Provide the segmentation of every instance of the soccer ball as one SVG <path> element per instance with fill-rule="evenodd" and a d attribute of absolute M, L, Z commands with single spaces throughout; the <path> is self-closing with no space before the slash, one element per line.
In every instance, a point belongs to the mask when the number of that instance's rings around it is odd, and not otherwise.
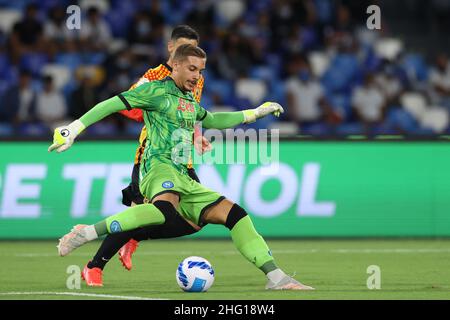
<path fill-rule="evenodd" d="M 208 290 L 212 285 L 214 281 L 214 271 L 209 261 L 201 257 L 195 256 L 190 256 L 182 261 L 179 265 L 176 272 L 176 279 L 178 284 L 183 291 L 190 292 L 204 292 Z"/>

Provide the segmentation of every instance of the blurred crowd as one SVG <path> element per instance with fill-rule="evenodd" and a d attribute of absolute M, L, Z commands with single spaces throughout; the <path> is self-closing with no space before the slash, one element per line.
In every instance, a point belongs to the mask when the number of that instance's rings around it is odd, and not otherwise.
<path fill-rule="evenodd" d="M 74 3 L 81 8 L 80 29 L 70 29 L 66 22 L 73 12 L 65 10 L 75 2 L 62 0 L 18 1 L 0 0 L 0 136 L 47 136 L 54 127 L 79 117 L 97 103 L 129 88 L 146 70 L 167 60 L 167 42 L 172 28 L 179 24 L 188 24 L 200 33 L 200 46 L 208 53 L 207 70 L 203 73 L 206 81 L 201 105 L 211 111 L 240 110 L 256 106 L 265 101 L 279 101 L 287 110 L 280 119 L 270 117 L 254 124 L 254 128 L 279 128 L 281 133 L 319 136 L 376 135 L 382 134 L 425 135 L 449 134 L 450 88 L 450 62 L 445 52 L 435 52 L 431 58 L 408 50 L 408 45 L 388 32 L 387 22 L 382 20 L 382 30 L 369 30 L 366 25 L 368 1 L 308 0 L 222 0 L 136 0 L 132 1 L 110 0 L 81 0 Z M 88 134 L 95 136 L 136 136 L 142 126 L 115 114 L 89 129 Z M 440 15 L 450 12 L 450 3 L 441 0 L 429 2 L 443 6 Z"/>

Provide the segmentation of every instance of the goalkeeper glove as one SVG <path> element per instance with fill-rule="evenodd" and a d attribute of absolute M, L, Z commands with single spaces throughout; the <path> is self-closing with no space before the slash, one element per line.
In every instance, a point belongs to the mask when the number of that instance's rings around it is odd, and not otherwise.
<path fill-rule="evenodd" d="M 76 120 L 67 126 L 57 127 L 54 131 L 53 139 L 53 143 L 48 149 L 49 152 L 55 150 L 59 153 L 65 151 L 71 147 L 77 135 L 81 133 L 85 128 L 84 124 L 80 120 Z"/>
<path fill-rule="evenodd" d="M 254 109 L 243 110 L 244 116 L 244 123 L 250 123 L 254 122 L 258 119 L 266 116 L 269 114 L 273 114 L 278 117 L 279 117 L 280 114 L 284 112 L 284 111 L 283 107 L 279 104 L 275 102 L 266 102 Z"/>

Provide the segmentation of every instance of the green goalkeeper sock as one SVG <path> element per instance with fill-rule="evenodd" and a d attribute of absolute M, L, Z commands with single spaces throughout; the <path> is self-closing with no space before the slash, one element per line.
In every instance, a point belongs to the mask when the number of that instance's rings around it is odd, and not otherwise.
<path fill-rule="evenodd" d="M 277 267 L 272 256 L 271 252 L 263 238 L 257 233 L 249 216 L 246 216 L 237 222 L 231 230 L 231 236 L 234 244 L 243 256 L 266 274 L 278 268 Z"/>
<path fill-rule="evenodd" d="M 159 209 L 152 204 L 141 204 L 129 208 L 117 214 L 113 215 L 94 225 L 96 233 L 99 237 L 108 233 L 113 233 L 132 230 L 141 227 L 149 225 L 157 225 L 165 223 L 165 217 Z"/>

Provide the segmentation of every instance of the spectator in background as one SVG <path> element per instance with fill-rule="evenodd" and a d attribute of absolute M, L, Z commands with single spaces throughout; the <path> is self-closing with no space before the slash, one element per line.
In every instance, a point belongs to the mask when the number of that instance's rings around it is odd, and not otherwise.
<path fill-rule="evenodd" d="M 382 122 L 384 118 L 384 113 L 386 106 L 386 98 L 383 91 L 376 85 L 373 74 L 367 74 L 365 77 L 363 86 L 355 88 L 352 98 L 352 106 L 355 110 L 358 118 L 365 126 L 366 134 L 371 134 L 374 127 Z"/>
<path fill-rule="evenodd" d="M 164 26 L 164 16 L 161 14 L 160 3 L 159 1 L 152 1 L 150 11 L 138 11 L 134 17 L 129 30 L 128 37 L 128 41 L 131 43 L 145 44 L 147 45 L 154 44 L 159 41 L 163 38 Z"/>
<path fill-rule="evenodd" d="M 38 14 L 38 8 L 36 4 L 32 3 L 26 7 L 25 14 L 24 18 L 13 26 L 13 31 L 10 39 L 13 58 L 14 61 L 18 61 L 18 58 L 23 54 L 29 52 L 33 52 L 40 51 L 43 47 L 42 34 L 43 36 L 43 27 L 37 16 Z"/>
<path fill-rule="evenodd" d="M 91 51 L 99 51 L 106 50 L 112 39 L 111 31 L 109 25 L 103 20 L 99 11 L 97 7 L 90 7 L 87 12 L 87 19 L 83 20 L 82 21 L 80 32 L 80 36 L 85 48 Z"/>
<path fill-rule="evenodd" d="M 73 92 L 71 96 L 70 103 L 70 117 L 74 119 L 78 119 L 79 118 L 88 111 L 100 101 L 98 95 L 98 89 L 95 83 L 93 76 L 86 72 L 81 76 L 80 84 Z"/>
<path fill-rule="evenodd" d="M 445 54 L 439 54 L 435 60 L 435 65 L 430 74 L 430 94 L 432 102 L 447 107 L 450 111 L 450 64 L 448 58 Z"/>
<path fill-rule="evenodd" d="M 67 106 L 65 100 L 63 96 L 59 91 L 55 89 L 52 77 L 47 75 L 43 79 L 43 90 L 38 94 L 37 98 L 36 111 L 36 115 L 37 119 L 51 128 L 58 126 L 60 121 L 63 121 L 67 115 Z"/>
<path fill-rule="evenodd" d="M 389 105 L 399 105 L 399 98 L 403 91 L 403 86 L 401 82 L 395 73 L 394 66 L 389 64 L 388 64 L 383 67 L 383 69 L 375 75 L 375 82 L 380 89 L 383 93 L 386 99 L 386 103 Z"/>
<path fill-rule="evenodd" d="M 56 49 L 61 50 L 65 49 L 64 45 L 68 41 L 73 40 L 76 34 L 76 30 L 70 30 L 67 28 L 66 21 L 67 18 L 65 10 L 61 6 L 56 6 L 51 8 L 48 14 L 48 18 L 44 25 L 44 35 L 50 45 L 56 46 Z"/>
<path fill-rule="evenodd" d="M 222 49 L 223 55 L 218 61 L 218 69 L 220 76 L 226 79 L 231 80 L 236 80 L 240 76 L 245 76 L 248 74 L 251 63 L 251 51 L 248 45 L 245 41 L 243 37 L 239 36 L 236 32 L 231 32 L 224 41 L 222 45 Z"/>
<path fill-rule="evenodd" d="M 287 113 L 290 118 L 302 127 L 306 127 L 312 124 L 316 124 L 321 121 L 325 121 L 329 124 L 336 124 L 341 121 L 341 117 L 337 114 L 324 96 L 324 89 L 318 80 L 314 78 L 309 64 L 305 58 L 299 56 L 294 58 L 289 69 L 290 76 L 286 83 L 287 103 Z"/>
<path fill-rule="evenodd" d="M 214 30 L 214 16 L 215 18 L 214 10 L 213 1 L 209 0 L 194 0 L 193 10 L 186 16 L 186 24 L 192 26 L 200 34 L 204 37 L 209 38 Z"/>
<path fill-rule="evenodd" d="M 23 70 L 20 73 L 18 84 L 13 86 L 6 90 L 5 94 L 2 98 L 2 107 L 0 110 L 0 122 L 10 123 L 8 124 L 18 125 L 22 123 L 28 123 L 35 120 L 36 94 L 31 85 L 32 78 L 30 72 Z"/>

